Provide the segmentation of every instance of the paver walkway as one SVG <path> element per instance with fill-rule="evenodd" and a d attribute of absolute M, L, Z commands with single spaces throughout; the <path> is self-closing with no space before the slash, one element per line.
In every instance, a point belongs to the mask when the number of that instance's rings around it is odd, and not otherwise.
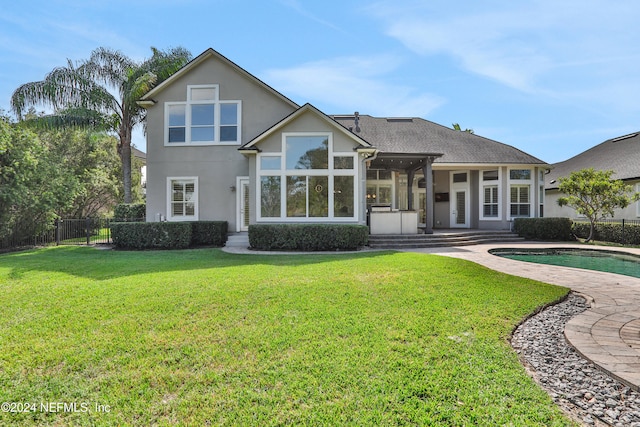
<path fill-rule="evenodd" d="M 497 271 L 567 287 L 584 296 L 590 301 L 591 308 L 571 319 L 565 327 L 565 335 L 570 344 L 585 357 L 593 362 L 606 372 L 636 390 L 640 391 L 640 278 L 580 269 L 523 262 L 491 255 L 488 251 L 494 248 L 508 247 L 517 248 L 585 248 L 585 246 L 568 243 L 511 242 L 507 244 L 485 244 L 472 246 L 416 249 L 406 250 L 412 252 L 427 253 L 459 258 L 472 261 Z M 223 250 L 235 253 L 256 253 L 277 254 L 274 252 L 259 252 L 247 250 L 248 240 L 245 234 L 234 237 Z M 640 255 L 640 249 L 635 249 L 589 246 L 588 249 L 597 249 L 623 251 Z"/>
<path fill-rule="evenodd" d="M 571 319 L 565 327 L 565 336 L 574 348 L 609 374 L 636 390 L 640 390 L 640 279 L 621 275 L 573 268 L 530 263 L 512 260 L 492 255 L 487 251 L 498 247 L 535 248 L 568 247 L 586 248 L 582 245 L 568 244 L 519 242 L 506 244 L 485 244 L 475 246 L 411 250 L 415 252 L 429 253 L 465 259 L 469 260 L 501 272 L 568 287 L 586 297 L 590 302 L 591 308 Z M 589 246 L 588 249 L 597 249 L 623 251 L 640 255 L 640 249 L 635 249 Z"/>

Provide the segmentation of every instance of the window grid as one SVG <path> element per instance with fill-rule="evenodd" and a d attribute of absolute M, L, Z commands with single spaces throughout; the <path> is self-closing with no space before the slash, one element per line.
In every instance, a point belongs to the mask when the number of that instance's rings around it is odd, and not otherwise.
<path fill-rule="evenodd" d="M 218 85 L 188 85 L 187 90 L 187 102 L 166 102 L 165 107 L 165 120 L 166 124 L 165 139 L 165 145 L 169 146 L 192 145 L 236 145 L 241 143 L 241 101 L 225 100 L 219 100 L 219 94 Z"/>

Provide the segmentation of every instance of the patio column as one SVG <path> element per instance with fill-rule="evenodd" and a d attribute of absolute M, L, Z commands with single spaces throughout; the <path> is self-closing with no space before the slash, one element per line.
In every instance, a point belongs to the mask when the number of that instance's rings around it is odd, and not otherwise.
<path fill-rule="evenodd" d="M 411 170 L 407 172 L 407 191 L 408 203 L 407 210 L 413 210 L 413 195 L 412 191 L 413 183 L 415 175 L 415 170 Z"/>
<path fill-rule="evenodd" d="M 433 234 L 433 216 L 434 208 L 433 183 L 432 164 L 436 157 L 427 157 L 425 165 L 421 168 L 424 175 L 425 181 L 426 200 L 425 213 L 425 234 Z"/>

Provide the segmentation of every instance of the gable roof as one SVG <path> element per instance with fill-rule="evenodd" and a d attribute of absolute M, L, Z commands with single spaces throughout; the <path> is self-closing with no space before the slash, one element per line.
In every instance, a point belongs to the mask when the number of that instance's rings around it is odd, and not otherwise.
<path fill-rule="evenodd" d="M 593 168 L 597 170 L 614 170 L 612 178 L 625 180 L 636 179 L 640 179 L 640 132 L 609 139 L 565 161 L 554 164 L 552 169 L 545 179 L 546 183 L 546 189 L 551 189 L 558 188 L 558 181 L 560 177 L 568 177 L 571 172 L 587 168 Z"/>
<path fill-rule="evenodd" d="M 153 96 L 155 96 L 166 88 L 173 84 L 173 82 L 193 69 L 208 59 L 214 58 L 228 65 L 240 74 L 253 81 L 265 89 L 281 99 L 290 105 L 294 108 L 299 108 L 299 105 L 284 95 L 265 83 L 212 48 L 209 48 L 192 60 L 171 76 L 152 89 L 139 100 L 140 104 L 144 106 L 145 104 L 154 103 Z"/>
<path fill-rule="evenodd" d="M 323 120 L 329 125 L 355 141 L 363 148 L 376 149 L 371 144 L 358 135 L 341 126 L 330 117 L 309 103 L 307 103 L 256 137 L 239 148 L 239 150 L 249 150 L 272 134 L 278 131 L 288 124 L 294 121 L 303 114 L 307 112 L 311 112 Z"/>
<path fill-rule="evenodd" d="M 441 157 L 435 159 L 434 164 L 442 163 L 447 164 L 461 163 L 476 164 L 546 164 L 545 162 L 514 147 L 467 132 L 457 131 L 420 118 L 378 118 L 367 115 L 359 115 L 359 126 L 360 132 L 353 131 L 359 136 L 379 149 L 381 154 L 388 153 L 443 153 Z M 334 120 L 348 128 L 354 128 L 354 114 L 343 116 L 333 116 Z"/>

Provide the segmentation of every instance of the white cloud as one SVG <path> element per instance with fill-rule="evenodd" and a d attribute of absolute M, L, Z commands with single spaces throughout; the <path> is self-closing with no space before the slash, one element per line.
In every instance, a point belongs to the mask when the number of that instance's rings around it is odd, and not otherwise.
<path fill-rule="evenodd" d="M 602 0 L 534 0 L 518 2 L 506 1 L 483 2 L 480 6 L 476 2 L 466 1 L 446 4 L 436 0 L 428 2 L 379 2 L 368 10 L 382 22 L 388 35 L 398 40 L 415 53 L 422 55 L 444 55 L 454 59 L 463 69 L 527 93 L 546 92 L 563 93 L 578 87 L 583 79 L 617 79 L 619 68 L 628 59 L 638 59 L 640 51 L 637 41 L 640 35 L 636 21 L 640 8 L 635 0 L 609 2 Z M 560 78 L 554 81 L 552 77 L 559 72 Z"/>
<path fill-rule="evenodd" d="M 426 116 L 445 101 L 440 97 L 425 93 L 418 93 L 417 89 L 407 86 L 390 84 L 383 81 L 385 75 L 390 73 L 400 66 L 400 62 L 397 58 L 386 55 L 369 57 L 344 57 L 302 64 L 291 68 L 268 70 L 263 76 L 264 80 L 284 93 L 301 97 L 303 102 L 309 102 L 324 110 L 331 108 L 327 113 L 349 113 L 356 111 L 365 114 L 384 116 Z"/>

